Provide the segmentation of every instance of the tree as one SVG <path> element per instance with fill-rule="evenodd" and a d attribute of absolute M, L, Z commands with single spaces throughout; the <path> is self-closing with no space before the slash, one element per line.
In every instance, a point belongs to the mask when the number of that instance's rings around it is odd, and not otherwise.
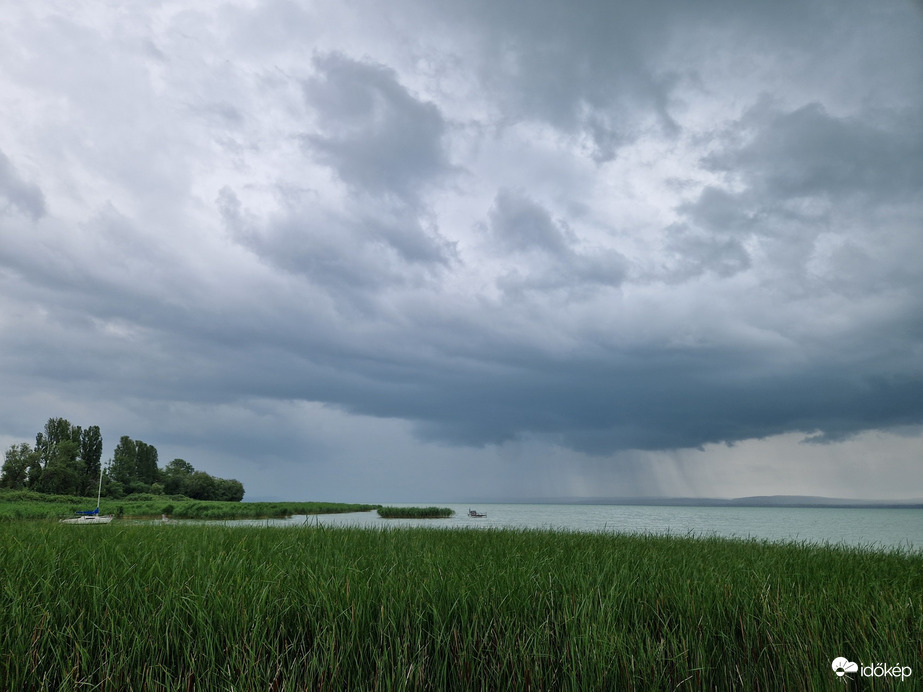
<path fill-rule="evenodd" d="M 207 473 L 198 471 L 191 474 L 185 478 L 181 486 L 181 492 L 188 497 L 200 500 L 210 500 L 214 498 L 216 487 L 216 479 Z"/>
<path fill-rule="evenodd" d="M 13 445 L 7 450 L 4 463 L 0 475 L 0 487 L 15 489 L 26 489 L 29 484 L 29 471 L 31 466 L 40 463 L 38 453 L 27 443 L 22 443 L 18 445 Z"/>
<path fill-rule="evenodd" d="M 49 418 L 42 432 L 37 433 L 34 455 L 29 461 L 26 484 L 30 489 L 40 492 L 59 494 L 82 494 L 85 489 L 83 464 L 81 459 L 81 440 L 83 432 L 80 426 L 75 426 L 64 418 Z"/>
<path fill-rule="evenodd" d="M 102 438 L 98 425 L 84 429 L 63 418 L 49 418 L 42 432 L 37 433 L 34 448 L 26 443 L 10 446 L 0 473 L 0 487 L 20 489 L 25 488 L 45 493 L 95 496 L 97 484 L 103 482 L 105 495 L 118 498 L 126 494 L 145 492 L 183 494 L 195 499 L 208 500 L 241 501 L 245 492 L 242 484 L 235 479 L 220 479 L 196 470 L 188 461 L 175 458 L 162 470 L 158 465 L 158 452 L 154 446 L 126 436 L 121 437 L 104 473 L 101 468 Z"/>
<path fill-rule="evenodd" d="M 97 489 L 101 468 L 101 459 L 103 444 L 99 426 L 90 426 L 82 432 L 80 440 L 80 455 L 82 466 L 80 477 L 81 491 L 83 495 L 93 495 Z"/>
<path fill-rule="evenodd" d="M 158 460 L 158 456 L 156 448 L 141 441 L 135 441 L 136 458 L 136 480 L 149 486 L 157 480 L 159 475 Z"/>
<path fill-rule="evenodd" d="M 76 442 L 68 440 L 59 442 L 53 446 L 53 455 L 47 462 L 35 489 L 39 492 L 63 495 L 75 495 L 80 493 L 79 487 L 81 464 L 78 458 L 79 446 Z"/>
<path fill-rule="evenodd" d="M 117 481 L 107 481 L 104 487 L 105 495 L 112 499 L 121 499 L 125 495 L 123 484 Z"/>
<path fill-rule="evenodd" d="M 164 487 L 165 493 L 169 495 L 180 494 L 182 491 L 182 485 L 186 478 L 195 472 L 194 467 L 188 462 L 179 458 L 175 458 L 163 469 Z"/>
<path fill-rule="evenodd" d="M 79 451 L 79 445 L 82 432 L 80 426 L 74 426 L 65 418 L 49 418 L 45 425 L 44 432 L 37 433 L 35 449 L 40 453 L 42 467 L 46 468 L 55 456 L 57 447 L 62 443 L 67 442 L 77 443 L 78 449 L 74 454 L 75 458 Z"/>
<path fill-rule="evenodd" d="M 81 486 L 82 465 L 79 460 L 82 429 L 63 418 L 49 418 L 45 425 L 44 430 L 36 435 L 35 451 L 38 456 L 37 462 L 30 465 L 28 475 L 28 484 L 30 489 L 40 492 L 58 494 L 79 494 L 84 490 Z"/>
<path fill-rule="evenodd" d="M 165 474 L 168 475 L 184 476 L 189 475 L 195 472 L 193 465 L 183 459 L 175 458 L 165 467 Z"/>
<path fill-rule="evenodd" d="M 115 450 L 109 469 L 109 474 L 112 480 L 121 483 L 128 494 L 135 492 L 149 492 L 152 484 L 160 479 L 161 472 L 157 465 L 158 455 L 155 447 L 139 440 L 133 440 L 127 436 L 122 436 Z"/>
<path fill-rule="evenodd" d="M 31 457 L 28 469 L 28 476 L 27 485 L 30 490 L 36 490 L 39 486 L 43 472 L 40 455 L 36 450 Z"/>
<path fill-rule="evenodd" d="M 135 442 L 129 436 L 122 436 L 114 452 L 113 458 L 109 467 L 109 475 L 111 479 L 127 487 L 132 482 L 136 479 L 137 469 L 137 451 Z"/>
<path fill-rule="evenodd" d="M 245 492 L 242 483 L 234 479 L 215 479 L 216 483 L 215 500 L 240 502 L 242 500 Z"/>

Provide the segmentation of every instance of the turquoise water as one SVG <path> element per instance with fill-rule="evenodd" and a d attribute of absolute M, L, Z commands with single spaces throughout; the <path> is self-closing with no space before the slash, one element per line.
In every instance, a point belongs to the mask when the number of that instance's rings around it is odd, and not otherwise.
<path fill-rule="evenodd" d="M 334 526 L 419 526 L 465 528 L 545 528 L 577 531 L 735 537 L 823 544 L 828 543 L 882 549 L 900 547 L 923 551 L 923 509 L 725 507 L 690 507 L 524 504 L 489 504 L 467 505 L 438 503 L 456 510 L 455 516 L 447 519 L 381 519 L 373 512 L 312 516 L 250 523 L 277 525 L 301 525 L 305 523 Z M 485 518 L 468 518 L 469 507 L 487 514 Z"/>

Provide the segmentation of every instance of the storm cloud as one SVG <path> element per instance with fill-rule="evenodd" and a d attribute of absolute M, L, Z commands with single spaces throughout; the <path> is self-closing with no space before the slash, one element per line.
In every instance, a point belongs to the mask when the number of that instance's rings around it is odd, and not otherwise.
<path fill-rule="evenodd" d="M 190 457 L 200 453 L 213 473 L 236 476 L 265 495 L 285 495 L 284 475 L 316 478 L 332 497 L 356 488 L 435 493 L 454 464 L 472 463 L 510 490 L 533 464 L 577 494 L 603 476 L 631 492 L 657 492 L 657 478 L 694 477 L 692 457 L 726 458 L 718 447 L 803 440 L 804 460 L 779 462 L 794 473 L 817 457 L 815 449 L 883 436 L 881 455 L 894 460 L 881 494 L 900 496 L 909 461 L 887 450 L 920 443 L 923 417 L 923 14 L 913 2 L 686 3 L 677 1 L 596 3 L 424 2 L 193 3 L 132 8 L 124 13 L 32 3 L 9 10 L 0 87 L 0 374 L 5 392 L 0 438 L 28 440 L 50 415 L 101 426 L 108 443 L 124 433 Z M 812 484 L 791 491 L 825 493 Z"/>

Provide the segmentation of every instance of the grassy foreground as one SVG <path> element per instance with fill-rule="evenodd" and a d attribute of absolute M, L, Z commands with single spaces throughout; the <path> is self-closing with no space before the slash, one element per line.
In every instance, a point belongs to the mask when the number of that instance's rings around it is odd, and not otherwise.
<path fill-rule="evenodd" d="M 117 500 L 102 498 L 100 505 L 101 514 L 112 514 L 125 517 L 159 517 L 163 514 L 185 519 L 233 519 L 286 517 L 296 514 L 315 514 L 369 511 L 377 508 L 381 505 L 311 502 L 226 502 L 193 500 L 182 496 L 162 496 L 144 494 L 128 496 Z M 71 496 L 51 495 L 25 491 L 0 490 L 0 521 L 22 519 L 54 519 L 74 516 L 74 511 L 92 509 L 96 504 L 96 498 L 82 498 Z"/>
<path fill-rule="evenodd" d="M 504 530 L 308 528 L 249 528 L 214 525 L 129 525 L 75 527 L 49 522 L 9 522 L 0 529 L 0 689 L 337 690 L 549 689 L 554 690 L 841 689 L 829 663 L 839 655 L 864 663 L 884 662 L 914 666 L 914 678 L 923 674 L 923 555 L 721 540 Z M 859 678 L 849 688 L 860 689 L 869 681 Z"/>

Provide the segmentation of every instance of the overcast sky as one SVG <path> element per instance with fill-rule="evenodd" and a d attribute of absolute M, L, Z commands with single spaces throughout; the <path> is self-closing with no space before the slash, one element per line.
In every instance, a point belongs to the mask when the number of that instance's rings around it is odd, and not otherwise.
<path fill-rule="evenodd" d="M 212 474 L 242 480 L 249 499 L 423 501 L 575 496 L 811 494 L 842 497 L 923 498 L 923 4 L 909 0 L 737 1 L 287 0 L 72 3 L 40 0 L 3 8 L 0 56 L 0 444 L 30 441 L 52 415 L 102 428 L 107 459 L 122 434 L 156 445 L 162 465 L 177 456 Z"/>

